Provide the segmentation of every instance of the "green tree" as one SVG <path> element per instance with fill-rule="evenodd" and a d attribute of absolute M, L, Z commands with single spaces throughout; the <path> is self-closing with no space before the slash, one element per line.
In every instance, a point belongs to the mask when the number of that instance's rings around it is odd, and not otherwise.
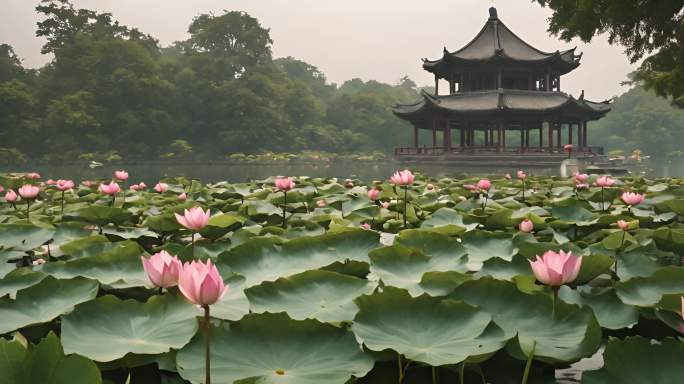
<path fill-rule="evenodd" d="M 626 53 L 631 61 L 635 62 L 646 57 L 637 74 L 637 78 L 643 81 L 645 86 L 663 97 L 671 97 L 676 105 L 684 108 L 684 48 L 681 44 L 684 40 L 684 14 L 682 10 L 684 3 L 680 0 L 650 0 L 636 1 L 614 0 L 536 0 L 540 5 L 550 7 L 554 12 L 550 20 L 549 31 L 568 41 L 577 37 L 588 43 L 596 34 L 607 33 L 611 44 L 616 43 L 626 46 Z"/>

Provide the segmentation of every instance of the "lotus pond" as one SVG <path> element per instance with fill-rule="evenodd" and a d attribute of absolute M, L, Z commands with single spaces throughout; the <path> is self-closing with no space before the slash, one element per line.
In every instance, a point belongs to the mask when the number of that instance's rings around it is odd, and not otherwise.
<path fill-rule="evenodd" d="M 581 383 L 684 383 L 684 324 L 681 298 L 684 293 L 684 179 L 621 178 L 611 186 L 597 187 L 595 175 L 578 185 L 575 179 L 529 175 L 524 180 L 490 176 L 490 188 L 477 188 L 478 179 L 433 179 L 420 175 L 406 188 L 387 182 L 299 177 L 286 195 L 275 187 L 275 178 L 237 184 L 222 182 L 206 185 L 183 178 L 166 179 L 167 188 L 125 188 L 113 199 L 94 183 L 79 184 L 63 193 L 56 186 L 25 175 L 0 176 L 0 183 L 7 192 L 28 184 L 41 187 L 37 198 L 0 203 L 0 383 L 42 384 L 145 383 L 203 383 L 205 379 L 205 336 L 210 335 L 212 383 L 344 384 L 425 383 L 554 383 L 557 372 L 584 358 L 603 354 L 603 365 L 582 373 Z M 211 307 L 211 322 L 204 323 L 202 308 L 188 302 L 177 288 L 153 288 L 140 260 L 163 250 L 184 261 L 211 259 L 230 290 Z M 565 251 L 582 258 L 578 275 L 558 288 L 539 282 L 528 262 L 548 251 Z M 180 225 L 174 214 L 196 206 L 211 210 L 211 218 L 197 235 Z M 645 200 L 629 207 L 620 197 L 625 190 L 644 194 Z M 369 199 L 369 188 L 380 191 Z"/>

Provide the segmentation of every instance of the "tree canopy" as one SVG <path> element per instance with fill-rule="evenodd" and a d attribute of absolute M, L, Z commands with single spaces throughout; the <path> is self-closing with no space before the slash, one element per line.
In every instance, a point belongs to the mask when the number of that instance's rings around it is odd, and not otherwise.
<path fill-rule="evenodd" d="M 652 89 L 660 96 L 671 97 L 674 104 L 684 108 L 684 48 L 681 43 L 684 42 L 684 0 L 648 0 L 636 1 L 614 0 L 536 0 L 539 4 L 549 7 L 554 12 L 550 20 L 549 31 L 568 41 L 577 37 L 589 43 L 596 34 L 608 33 L 610 44 L 617 43 L 626 47 L 626 53 L 632 62 L 645 58 L 637 73 L 637 79 L 642 81 L 647 88 Z"/>

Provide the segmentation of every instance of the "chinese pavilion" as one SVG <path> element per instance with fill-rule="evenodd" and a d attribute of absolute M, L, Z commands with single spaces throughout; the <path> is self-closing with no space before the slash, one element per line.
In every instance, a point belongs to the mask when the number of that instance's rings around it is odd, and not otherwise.
<path fill-rule="evenodd" d="M 571 143 L 574 156 L 580 158 L 592 158 L 603 154 L 603 148 L 588 146 L 587 121 L 598 120 L 610 110 L 609 101 L 594 102 L 584 99 L 584 91 L 577 99 L 561 91 L 561 77 L 579 67 L 581 55 L 575 54 L 575 49 L 547 53 L 534 48 L 516 35 L 499 19 L 495 8 L 490 8 L 488 21 L 474 39 L 461 49 L 451 52 L 444 49 L 443 56 L 436 60 L 423 59 L 423 69 L 434 74 L 435 94 L 422 91 L 422 100 L 411 104 L 399 104 L 394 107 L 394 114 L 414 125 L 414 142 L 412 147 L 395 149 L 398 158 L 420 158 L 457 156 L 461 159 L 486 156 L 555 160 L 565 157 L 564 146 Z M 419 143 L 419 130 L 431 131 L 431 146 Z M 440 79 L 448 82 L 448 94 L 440 95 Z M 453 137 L 455 130 L 456 142 Z"/>

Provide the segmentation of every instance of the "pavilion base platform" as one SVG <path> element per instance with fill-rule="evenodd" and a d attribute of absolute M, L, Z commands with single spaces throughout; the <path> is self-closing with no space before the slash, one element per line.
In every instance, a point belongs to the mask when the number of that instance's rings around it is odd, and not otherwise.
<path fill-rule="evenodd" d="M 586 165 L 606 166 L 611 164 L 607 156 L 603 154 L 603 147 L 588 147 L 575 149 L 570 155 L 561 148 L 523 148 L 469 147 L 455 147 L 451 148 L 437 147 L 406 147 L 395 149 L 395 157 L 398 161 L 453 165 L 478 167 L 479 166 L 491 166 L 512 167 L 516 166 L 535 167 L 557 167 L 566 159 L 570 157 Z"/>

